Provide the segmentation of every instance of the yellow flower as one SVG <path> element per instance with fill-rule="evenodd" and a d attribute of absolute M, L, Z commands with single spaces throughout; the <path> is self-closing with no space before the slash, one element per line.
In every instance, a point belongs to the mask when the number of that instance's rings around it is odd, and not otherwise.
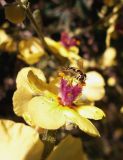
<path fill-rule="evenodd" d="M 115 3 L 115 1 L 113 0 L 104 0 L 104 4 L 108 6 L 109 7 L 113 6 Z"/>
<path fill-rule="evenodd" d="M 8 36 L 4 30 L 0 29 L 0 50 L 7 51 L 8 52 L 12 52 L 16 51 L 16 45 L 13 39 L 9 36 Z"/>
<path fill-rule="evenodd" d="M 102 57 L 101 60 L 101 64 L 103 68 L 108 67 L 110 67 L 116 64 L 115 59 L 117 54 L 116 49 L 112 47 L 107 47 L 109 48 L 106 48 L 105 52 L 104 52 Z"/>
<path fill-rule="evenodd" d="M 12 121 L 8 120 L 0 120 L 0 159 L 3 160 L 40 160 L 42 152 L 43 152 L 43 144 L 40 140 L 39 138 L 39 134 L 32 128 L 28 126 L 21 123 L 16 123 Z"/>
<path fill-rule="evenodd" d="M 89 71 L 91 72 L 87 72 L 86 75 L 87 76 L 86 81 L 86 86 L 83 87 L 83 98 L 88 100 L 91 101 L 96 101 L 102 99 L 104 97 L 105 93 L 104 84 L 105 86 L 104 77 L 103 79 L 102 75 L 95 71 Z"/>
<path fill-rule="evenodd" d="M 80 129 L 85 132 L 91 135 L 95 136 L 99 136 L 99 133 L 95 127 L 87 118 L 97 120 L 101 119 L 105 116 L 104 112 L 100 109 L 94 106 L 85 105 L 79 106 L 75 106 L 74 102 L 82 90 L 82 86 L 74 81 L 73 82 L 61 77 L 57 78 L 53 81 L 52 80 L 49 84 L 45 83 L 43 73 L 38 69 L 36 69 L 28 67 L 23 69 L 18 73 L 17 80 L 17 89 L 14 94 L 13 99 L 14 111 L 18 116 L 22 116 L 26 121 L 29 125 L 41 127 L 47 129 L 57 129 L 64 125 L 66 122 L 70 122 L 70 121 L 79 126 Z M 58 85 L 56 85 L 56 81 Z"/>
<path fill-rule="evenodd" d="M 79 55 L 79 48 L 74 45 L 73 45 L 69 47 L 65 47 L 61 41 L 58 41 L 58 42 L 48 37 L 45 37 L 45 40 L 47 44 L 52 51 L 56 56 L 60 56 L 66 58 L 73 64 L 77 61 L 81 59 L 81 57 Z"/>
<path fill-rule="evenodd" d="M 120 110 L 121 113 L 123 113 L 123 105 Z"/>
<path fill-rule="evenodd" d="M 38 62 L 39 62 L 40 58 L 44 55 L 44 51 L 42 47 L 39 39 L 34 37 L 31 38 L 27 40 L 21 40 L 19 43 L 19 49 L 20 55 L 19 53 L 18 58 L 22 60 L 28 64 L 34 64 Z"/>
<path fill-rule="evenodd" d="M 113 77 L 108 78 L 107 83 L 108 85 L 112 87 L 116 85 L 117 81 L 115 77 L 111 76 Z"/>

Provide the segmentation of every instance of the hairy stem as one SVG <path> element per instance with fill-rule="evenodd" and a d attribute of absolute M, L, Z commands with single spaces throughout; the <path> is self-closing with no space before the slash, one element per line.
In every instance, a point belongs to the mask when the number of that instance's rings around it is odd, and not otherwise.
<path fill-rule="evenodd" d="M 50 153 L 53 149 L 55 145 L 56 139 L 56 131 L 54 131 L 44 130 L 43 136 L 41 138 L 44 144 L 44 151 L 42 156 L 42 160 L 45 160 Z"/>

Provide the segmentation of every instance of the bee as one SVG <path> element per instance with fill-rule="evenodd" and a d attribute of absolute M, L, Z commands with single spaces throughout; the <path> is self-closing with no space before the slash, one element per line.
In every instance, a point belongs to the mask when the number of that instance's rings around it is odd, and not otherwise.
<path fill-rule="evenodd" d="M 86 75 L 85 73 L 84 73 L 80 70 L 74 67 L 67 67 L 63 69 L 60 75 L 60 76 L 69 75 L 70 77 L 74 77 L 75 78 L 81 83 L 84 85 L 85 85 Z"/>

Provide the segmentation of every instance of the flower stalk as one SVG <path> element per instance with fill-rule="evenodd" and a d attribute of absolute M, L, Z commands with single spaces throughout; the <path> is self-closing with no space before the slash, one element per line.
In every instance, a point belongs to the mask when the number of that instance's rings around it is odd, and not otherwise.
<path fill-rule="evenodd" d="M 42 26 L 38 26 L 38 25 L 34 18 L 30 9 L 30 5 L 29 2 L 24 4 L 25 3 L 20 2 L 22 1 L 20 0 L 15 1 L 23 8 L 25 9 L 26 15 L 30 21 L 33 25 L 33 27 L 35 30 L 38 36 L 44 47 L 47 52 L 47 54 L 51 53 L 52 52 L 45 41 L 44 36 L 40 28 Z"/>
<path fill-rule="evenodd" d="M 48 156 L 53 149 L 55 145 L 56 139 L 56 131 L 50 130 L 45 129 L 43 134 L 42 135 L 41 139 L 43 142 L 45 146 L 44 151 L 42 156 L 42 160 L 45 160 L 47 158 L 47 154 Z"/>

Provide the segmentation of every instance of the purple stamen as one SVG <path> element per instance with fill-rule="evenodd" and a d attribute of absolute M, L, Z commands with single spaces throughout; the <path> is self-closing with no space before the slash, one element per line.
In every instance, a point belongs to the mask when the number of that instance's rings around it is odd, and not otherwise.
<path fill-rule="evenodd" d="M 62 105 L 72 106 L 73 104 L 73 102 L 81 92 L 82 88 L 81 86 L 77 84 L 75 85 L 70 84 L 67 80 L 63 79 L 61 79 L 60 86 L 60 96 L 59 94 Z"/>
<path fill-rule="evenodd" d="M 60 40 L 63 45 L 67 48 L 74 46 L 78 45 L 77 44 L 77 40 L 75 38 L 71 38 L 66 32 L 62 32 L 61 35 L 61 40 Z"/>

